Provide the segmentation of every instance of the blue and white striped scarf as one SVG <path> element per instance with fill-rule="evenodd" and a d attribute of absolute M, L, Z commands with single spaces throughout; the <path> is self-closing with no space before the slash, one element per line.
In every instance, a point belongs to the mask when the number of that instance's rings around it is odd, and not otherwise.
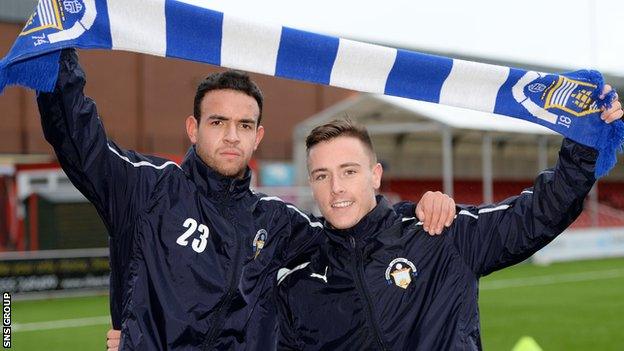
<path fill-rule="evenodd" d="M 380 46 L 313 33 L 276 25 L 259 24 L 176 0 L 40 0 L 35 11 L 6 57 L 0 61 L 0 92 L 9 84 L 18 84 L 42 91 L 52 91 L 57 78 L 59 49 L 69 47 L 122 50 L 203 62 L 220 66 L 320 84 L 324 84 L 366 92 L 391 95 L 515 117 L 542 125 L 585 145 L 596 148 L 599 152 L 596 170 L 597 178 L 605 174 L 616 164 L 616 153 L 624 144 L 624 124 L 621 120 L 608 125 L 600 119 L 600 108 L 612 104 L 615 91 L 599 100 L 604 83 L 600 72 L 585 70 L 557 75 L 466 61 Z"/>

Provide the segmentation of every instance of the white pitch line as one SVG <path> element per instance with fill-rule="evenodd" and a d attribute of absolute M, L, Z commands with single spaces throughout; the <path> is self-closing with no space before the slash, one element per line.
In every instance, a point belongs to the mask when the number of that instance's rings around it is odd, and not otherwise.
<path fill-rule="evenodd" d="M 111 324 L 111 320 L 109 316 L 100 316 L 96 317 L 69 319 L 48 321 L 27 323 L 16 323 L 12 325 L 12 332 L 39 331 L 46 330 L 81 327 L 107 324 Z"/>
<path fill-rule="evenodd" d="M 624 269 L 612 269 L 614 270 L 592 271 L 588 272 L 541 276 L 528 278 L 503 279 L 492 281 L 485 281 L 480 284 L 480 290 L 493 290 L 516 287 L 527 287 L 571 282 L 590 281 L 624 277 Z"/>

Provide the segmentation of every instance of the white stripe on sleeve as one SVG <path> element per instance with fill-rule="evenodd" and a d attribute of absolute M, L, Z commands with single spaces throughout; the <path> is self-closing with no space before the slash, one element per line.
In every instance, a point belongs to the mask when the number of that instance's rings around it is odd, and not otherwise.
<path fill-rule="evenodd" d="M 277 281 L 277 285 L 278 285 L 289 275 L 295 272 L 296 271 L 303 269 L 308 266 L 311 262 L 306 262 L 297 266 L 292 269 L 284 268 L 282 268 L 278 270 L 276 279 Z"/>
<path fill-rule="evenodd" d="M 478 219 L 478 216 L 473 214 L 470 212 L 466 210 L 459 210 L 461 211 L 457 214 L 460 215 L 466 215 L 472 217 L 476 219 Z"/>
<path fill-rule="evenodd" d="M 287 207 L 293 210 L 306 219 L 310 225 L 310 226 L 315 227 L 322 228 L 324 227 L 322 223 L 318 222 L 314 222 L 310 220 L 309 216 L 302 212 L 296 207 L 292 205 L 288 204 L 286 204 Z M 284 202 L 281 198 L 273 196 L 267 196 L 269 197 L 264 197 L 260 198 L 260 201 L 275 201 Z"/>
<path fill-rule="evenodd" d="M 110 145 L 108 145 L 109 150 L 111 151 L 115 154 L 120 158 L 131 165 L 136 168 L 143 166 L 146 166 L 151 167 L 157 169 L 163 169 L 168 166 L 170 165 L 174 165 L 179 168 L 181 167 L 176 163 L 172 161 L 168 161 L 163 163 L 163 164 L 158 166 L 146 161 L 133 162 L 127 157 L 122 155 L 114 148 Z"/>
<path fill-rule="evenodd" d="M 511 206 L 509 205 L 501 205 L 496 207 L 490 208 L 484 208 L 479 210 L 478 213 L 480 214 L 484 213 L 488 213 L 501 210 L 505 210 L 509 208 Z"/>

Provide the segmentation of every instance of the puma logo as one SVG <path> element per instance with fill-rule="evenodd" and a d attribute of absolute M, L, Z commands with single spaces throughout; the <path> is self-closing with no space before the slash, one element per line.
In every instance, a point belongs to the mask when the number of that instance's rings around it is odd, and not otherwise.
<path fill-rule="evenodd" d="M 311 273 L 310 277 L 317 278 L 321 279 L 322 280 L 326 283 L 327 283 L 327 274 L 328 266 L 326 266 L 324 275 L 322 275 L 315 273 Z"/>

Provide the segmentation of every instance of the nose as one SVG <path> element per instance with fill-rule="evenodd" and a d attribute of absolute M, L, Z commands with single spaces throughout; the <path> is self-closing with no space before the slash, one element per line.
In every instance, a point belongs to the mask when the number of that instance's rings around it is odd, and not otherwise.
<path fill-rule="evenodd" d="M 238 133 L 238 131 L 235 123 L 231 123 L 226 130 L 225 136 L 224 137 L 224 141 L 230 144 L 237 144 L 240 140 Z"/>
<path fill-rule="evenodd" d="M 339 178 L 340 177 L 332 177 L 331 180 L 331 190 L 333 194 L 340 194 L 344 192 L 345 190 L 341 181 Z"/>

